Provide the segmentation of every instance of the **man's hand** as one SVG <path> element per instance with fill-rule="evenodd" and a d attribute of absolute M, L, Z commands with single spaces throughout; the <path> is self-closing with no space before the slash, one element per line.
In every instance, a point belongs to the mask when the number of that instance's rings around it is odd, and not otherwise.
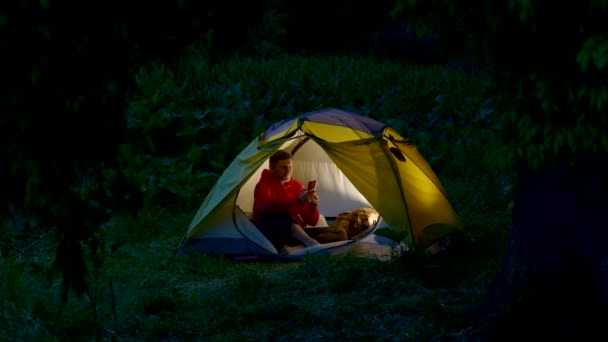
<path fill-rule="evenodd" d="M 319 198 L 315 189 L 312 190 L 307 190 L 303 191 L 300 197 L 301 201 L 305 203 L 311 203 L 317 206 L 319 202 Z"/>
<path fill-rule="evenodd" d="M 316 205 L 320 204 L 319 203 L 319 198 L 317 194 L 316 189 L 315 191 L 311 191 L 309 192 L 309 196 L 310 198 L 309 203 Z"/>

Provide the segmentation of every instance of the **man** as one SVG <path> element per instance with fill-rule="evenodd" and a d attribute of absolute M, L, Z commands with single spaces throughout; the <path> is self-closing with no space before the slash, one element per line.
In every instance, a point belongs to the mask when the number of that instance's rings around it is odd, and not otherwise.
<path fill-rule="evenodd" d="M 292 238 L 298 239 L 306 248 L 320 244 L 308 235 L 303 228 L 309 225 L 313 226 L 317 224 L 320 215 L 318 207 L 319 199 L 315 189 L 307 190 L 302 183 L 292 178 L 293 166 L 293 157 L 288 151 L 278 150 L 269 159 L 269 169 L 263 170 L 261 177 L 254 190 L 254 200 L 252 221 L 273 244 L 283 256 L 303 247 L 299 246 L 291 247 L 287 245 Z"/>

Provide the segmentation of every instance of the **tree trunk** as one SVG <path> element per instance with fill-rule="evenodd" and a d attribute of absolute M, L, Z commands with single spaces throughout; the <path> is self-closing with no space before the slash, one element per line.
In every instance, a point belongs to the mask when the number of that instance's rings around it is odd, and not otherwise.
<path fill-rule="evenodd" d="M 518 181 L 508 251 L 505 257 L 497 292 L 493 302 L 496 314 L 484 330 L 481 340 L 499 340 L 517 338 L 555 338 L 608 337 L 606 325 L 608 297 L 608 203 L 608 165 L 606 156 L 599 157 L 584 154 L 574 167 L 565 162 L 540 171 L 534 171 L 522 163 L 518 170 Z"/>

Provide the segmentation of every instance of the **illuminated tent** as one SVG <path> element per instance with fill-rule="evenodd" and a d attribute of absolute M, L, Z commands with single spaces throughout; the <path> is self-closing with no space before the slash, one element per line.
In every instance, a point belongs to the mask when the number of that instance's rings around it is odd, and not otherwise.
<path fill-rule="evenodd" d="M 404 246 L 411 250 L 420 250 L 461 228 L 461 223 L 439 179 L 415 147 L 389 126 L 365 116 L 331 108 L 296 116 L 273 124 L 261 135 L 252 141 L 228 166 L 206 197 L 189 226 L 180 244 L 180 252 L 193 251 L 205 254 L 219 254 L 229 256 L 278 256 L 277 250 L 250 221 L 253 204 L 253 190 L 268 162 L 269 156 L 279 148 L 292 152 L 294 159 L 293 177 L 305 184 L 310 179 L 318 179 L 319 209 L 323 218 L 320 225 L 325 225 L 342 212 L 364 207 L 373 208 L 381 215 L 376 225 L 361 239 L 336 242 L 302 249 L 287 257 L 298 258 L 307 254 L 326 255 L 349 253 L 385 257 L 395 253 L 395 247 Z M 406 238 L 400 243 L 377 234 L 382 227 L 399 233 Z"/>

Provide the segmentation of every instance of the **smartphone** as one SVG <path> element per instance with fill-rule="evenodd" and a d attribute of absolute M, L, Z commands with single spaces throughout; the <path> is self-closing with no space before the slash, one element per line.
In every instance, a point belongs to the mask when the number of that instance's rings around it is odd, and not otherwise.
<path fill-rule="evenodd" d="M 308 187 L 309 192 L 310 190 L 314 190 L 316 189 L 317 181 L 315 180 L 311 180 L 310 182 L 309 180 Z"/>

